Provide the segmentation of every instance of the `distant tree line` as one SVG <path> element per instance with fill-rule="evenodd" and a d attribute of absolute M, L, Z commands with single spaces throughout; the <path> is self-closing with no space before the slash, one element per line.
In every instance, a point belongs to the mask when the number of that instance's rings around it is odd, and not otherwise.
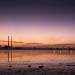
<path fill-rule="evenodd" d="M 9 45 L 9 48 L 6 44 L 5 46 L 0 46 L 0 51 L 2 49 L 6 50 L 11 49 L 16 50 L 14 49 L 19 50 L 75 50 L 75 48 L 72 48 L 68 47 L 70 48 L 66 48 L 60 47 L 62 48 L 56 47 L 55 48 L 49 47 L 51 48 L 47 47 L 42 48 L 44 47 L 12 47 L 12 49 Z"/>

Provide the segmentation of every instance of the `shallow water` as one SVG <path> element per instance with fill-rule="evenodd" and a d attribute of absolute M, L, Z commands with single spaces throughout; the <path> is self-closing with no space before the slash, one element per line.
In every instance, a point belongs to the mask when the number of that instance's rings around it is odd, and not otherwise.
<path fill-rule="evenodd" d="M 75 51 L 73 50 L 68 50 L 70 51 L 66 50 L 12 50 L 12 63 L 23 64 L 47 64 L 45 65 L 52 64 L 63 64 L 70 63 L 73 64 L 71 63 L 75 64 Z M 0 65 L 1 67 L 3 63 L 8 63 L 8 51 L 4 50 L 0 50 Z M 11 63 L 11 55 L 10 55 L 9 59 L 9 63 Z M 9 53 L 11 54 L 11 52 Z"/>

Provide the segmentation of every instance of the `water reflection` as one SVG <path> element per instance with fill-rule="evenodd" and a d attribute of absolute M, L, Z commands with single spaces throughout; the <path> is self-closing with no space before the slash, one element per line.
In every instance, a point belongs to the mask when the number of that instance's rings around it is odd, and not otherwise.
<path fill-rule="evenodd" d="M 13 50 L 12 55 L 13 59 L 12 57 L 12 62 L 25 63 L 75 63 L 75 51 L 69 50 L 70 51 L 66 50 Z M 8 51 L 4 50 L 0 50 L 0 63 L 4 63 L 8 62 Z"/>

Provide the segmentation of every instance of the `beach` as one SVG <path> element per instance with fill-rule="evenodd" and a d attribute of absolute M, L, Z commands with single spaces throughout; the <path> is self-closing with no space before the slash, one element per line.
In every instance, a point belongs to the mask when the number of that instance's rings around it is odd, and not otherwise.
<path fill-rule="evenodd" d="M 43 65 L 44 66 L 40 68 L 40 65 L 36 67 L 31 67 L 33 66 L 29 67 L 29 65 L 25 65 L 25 68 L 23 64 L 20 68 L 20 65 L 19 64 L 17 65 L 7 65 L 7 67 L 5 68 L 0 68 L 0 75 L 75 75 L 75 64 L 61 64 L 63 65 L 60 64 L 55 66 L 53 65 L 50 66 L 52 67 L 48 66 L 50 67 L 46 67 Z M 23 67 L 22 68 L 22 66 L 23 66 Z"/>
<path fill-rule="evenodd" d="M 53 50 L 54 51 L 44 50 L 46 51 L 42 50 L 44 51 L 40 50 L 24 50 L 18 51 L 20 50 L 14 50 L 12 53 L 12 62 L 10 57 L 9 59 L 10 59 L 8 62 L 8 54 L 6 50 L 2 50 L 1 52 L 0 50 L 0 75 L 75 75 L 75 51 L 64 51 L 66 50 L 62 51 L 62 50 L 57 51 Z"/>

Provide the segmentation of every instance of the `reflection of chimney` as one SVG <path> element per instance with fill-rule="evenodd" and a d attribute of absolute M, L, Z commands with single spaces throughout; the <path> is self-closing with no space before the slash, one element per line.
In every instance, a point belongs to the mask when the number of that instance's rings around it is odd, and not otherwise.
<path fill-rule="evenodd" d="M 8 63 L 9 61 L 9 35 L 8 37 Z"/>
<path fill-rule="evenodd" d="M 8 62 L 10 62 L 11 61 L 12 63 L 12 37 L 11 35 L 11 40 L 9 39 L 9 35 L 8 37 Z M 10 47 L 10 48 L 9 49 L 9 47 Z"/>
<path fill-rule="evenodd" d="M 12 35 L 11 37 L 11 63 L 12 61 Z"/>

